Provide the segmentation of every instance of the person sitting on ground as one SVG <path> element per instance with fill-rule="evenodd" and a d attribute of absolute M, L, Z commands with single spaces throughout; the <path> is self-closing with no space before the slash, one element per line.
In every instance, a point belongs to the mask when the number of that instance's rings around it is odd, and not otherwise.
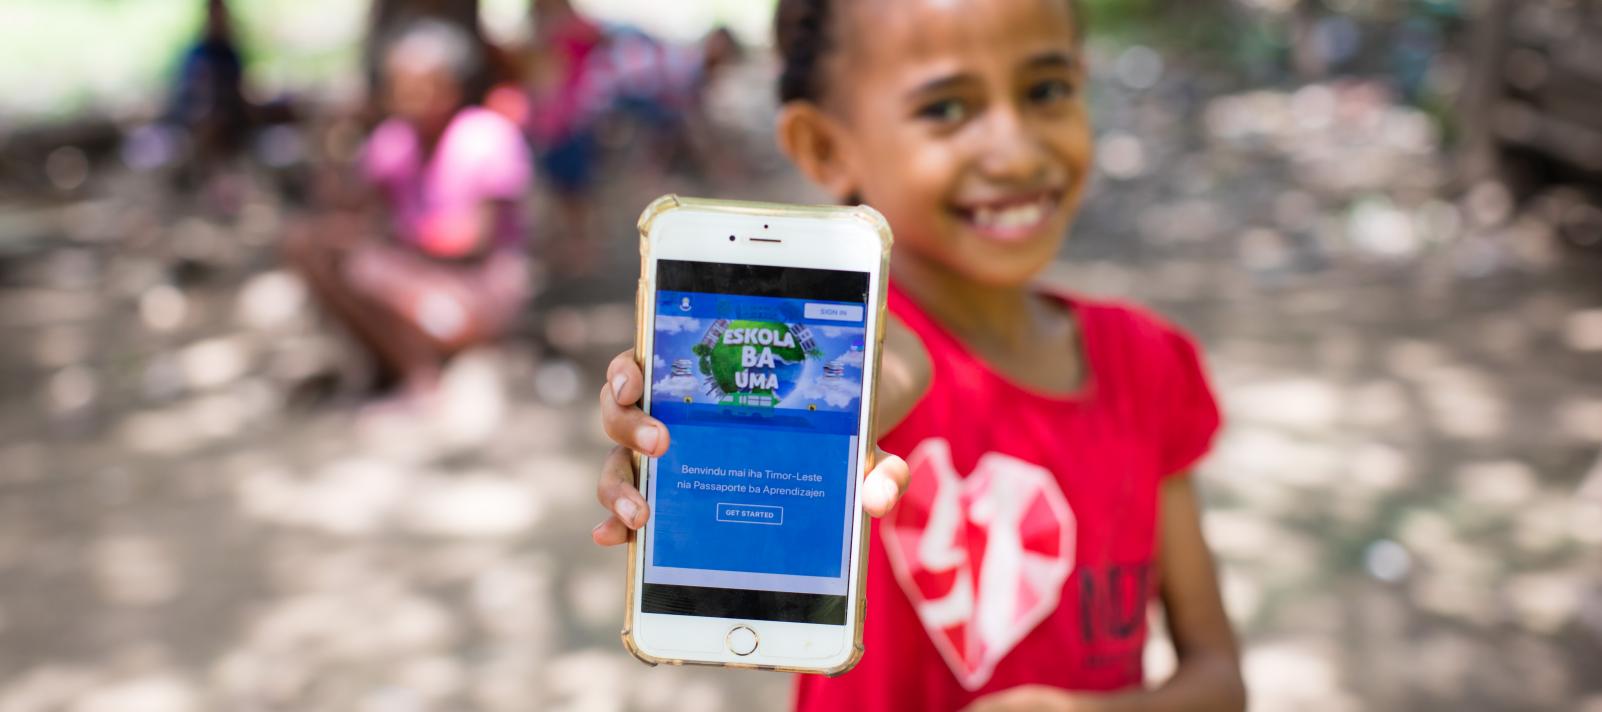
<path fill-rule="evenodd" d="M 285 249 L 290 262 L 306 279 L 322 304 L 345 325 L 398 381 L 408 404 L 434 395 L 445 362 L 466 349 L 495 340 L 511 326 L 530 293 L 524 231 L 519 206 L 530 183 L 530 158 L 519 128 L 498 114 L 466 103 L 463 86 L 479 61 L 479 47 L 460 29 L 433 19 L 407 27 L 387 47 L 384 65 L 385 104 L 390 116 L 375 129 L 363 149 L 359 166 L 375 196 L 368 203 L 387 219 L 379 231 L 345 214 L 321 220 L 319 227 L 292 234 Z"/>

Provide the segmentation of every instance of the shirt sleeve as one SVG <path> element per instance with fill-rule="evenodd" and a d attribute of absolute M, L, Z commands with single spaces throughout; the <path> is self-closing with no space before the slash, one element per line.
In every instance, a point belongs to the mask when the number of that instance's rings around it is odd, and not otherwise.
<path fill-rule="evenodd" d="M 1159 407 L 1156 422 L 1159 474 L 1164 477 L 1188 472 L 1211 448 L 1213 440 L 1221 426 L 1221 414 L 1207 377 L 1202 358 L 1194 341 L 1182 331 L 1166 325 L 1160 332 L 1157 359 L 1162 376 L 1156 380 L 1161 387 L 1154 399 Z"/>
<path fill-rule="evenodd" d="M 377 186 L 387 186 L 401 179 L 407 171 L 408 165 L 413 159 L 415 141 L 409 129 L 397 119 L 388 119 L 376 127 L 362 149 L 359 158 L 360 171 L 367 182 Z"/>
<path fill-rule="evenodd" d="M 527 191 L 531 180 L 530 158 L 527 146 L 515 124 L 496 113 L 478 109 L 470 119 L 471 123 L 467 128 L 469 134 L 463 142 L 465 150 L 453 157 L 453 175 L 471 176 L 478 198 L 482 200 L 518 200 Z"/>

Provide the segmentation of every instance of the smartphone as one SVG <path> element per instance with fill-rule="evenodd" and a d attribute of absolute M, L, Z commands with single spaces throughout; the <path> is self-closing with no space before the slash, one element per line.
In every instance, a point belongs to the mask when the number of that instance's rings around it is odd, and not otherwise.
<path fill-rule="evenodd" d="M 647 663 L 694 664 L 832 674 L 849 670 L 861 656 L 867 530 L 858 484 L 872 463 L 875 384 L 883 335 L 886 276 L 891 234 L 882 216 L 868 207 L 800 206 L 662 197 L 645 210 L 640 219 L 642 266 L 638 295 L 636 356 L 647 379 L 643 408 L 669 428 L 670 446 L 659 458 L 638 458 L 639 486 L 652 515 L 631 543 L 624 645 Z"/>

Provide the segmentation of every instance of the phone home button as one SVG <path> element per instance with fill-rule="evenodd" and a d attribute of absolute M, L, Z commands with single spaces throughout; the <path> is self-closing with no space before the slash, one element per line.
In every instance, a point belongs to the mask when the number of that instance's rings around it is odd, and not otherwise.
<path fill-rule="evenodd" d="M 726 636 L 726 643 L 728 650 L 736 655 L 743 656 L 749 655 L 756 650 L 759 644 L 759 640 L 755 631 L 745 625 L 732 627 Z"/>

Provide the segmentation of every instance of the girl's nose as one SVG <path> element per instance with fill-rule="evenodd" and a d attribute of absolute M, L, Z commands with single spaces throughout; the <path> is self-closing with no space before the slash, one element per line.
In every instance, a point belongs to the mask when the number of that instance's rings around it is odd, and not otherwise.
<path fill-rule="evenodd" d="M 985 177 L 999 182 L 1014 183 L 1032 183 L 1038 181 L 1046 171 L 1049 164 L 1048 156 L 1044 146 L 1030 131 L 1026 123 L 1015 109 L 1002 109 L 991 112 L 980 155 L 979 165 Z"/>

